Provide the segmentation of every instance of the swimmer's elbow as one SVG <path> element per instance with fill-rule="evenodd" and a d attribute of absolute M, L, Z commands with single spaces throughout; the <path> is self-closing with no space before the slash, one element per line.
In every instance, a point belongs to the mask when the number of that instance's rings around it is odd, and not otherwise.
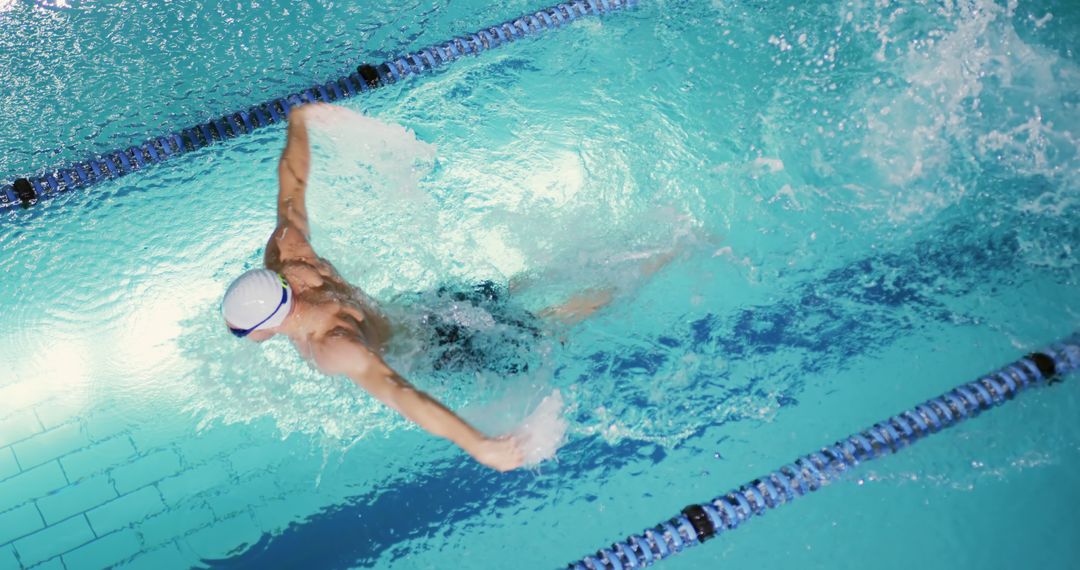
<path fill-rule="evenodd" d="M 399 379 L 397 375 L 388 367 L 379 362 L 366 361 L 356 363 L 350 376 L 353 381 L 375 398 L 392 408 L 400 412 L 409 406 L 411 400 L 415 399 L 415 390 L 407 383 Z"/>
<path fill-rule="evenodd" d="M 410 420 L 420 425 L 435 435 L 450 438 L 453 434 L 446 429 L 441 418 L 446 415 L 444 407 L 425 393 L 413 386 L 377 357 L 357 358 L 352 364 L 348 376 L 360 387 L 373 397 Z"/>
<path fill-rule="evenodd" d="M 371 394 L 407 419 L 419 425 L 433 435 L 444 438 L 453 439 L 453 432 L 442 418 L 446 414 L 441 413 L 445 408 L 425 393 L 405 382 L 399 382 L 393 381 L 391 385 L 387 385 L 380 391 Z"/>
<path fill-rule="evenodd" d="M 378 389 L 371 391 L 372 395 L 389 407 L 400 413 L 408 415 L 407 412 L 412 408 L 410 400 L 409 388 L 393 385 L 388 385 L 384 384 Z"/>

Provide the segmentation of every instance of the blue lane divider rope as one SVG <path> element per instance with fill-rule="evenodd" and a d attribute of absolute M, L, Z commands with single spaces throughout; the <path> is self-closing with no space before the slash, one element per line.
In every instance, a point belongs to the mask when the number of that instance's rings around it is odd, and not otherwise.
<path fill-rule="evenodd" d="M 106 180 L 117 178 L 147 167 L 287 119 L 290 109 L 306 102 L 333 102 L 430 72 L 467 55 L 474 55 L 563 26 L 583 17 L 599 15 L 635 6 L 639 0 L 571 0 L 486 28 L 373 65 L 361 65 L 351 74 L 203 123 L 150 139 L 132 147 L 95 156 L 78 163 L 44 170 L 42 175 L 19 178 L 10 184 L 0 186 L 0 211 L 21 206 L 25 208 L 63 192 L 85 188 Z"/>
<path fill-rule="evenodd" d="M 1080 368 L 1080 334 L 1074 334 L 1071 338 L 1029 355 L 999 370 L 929 400 L 822 449 L 803 456 L 763 477 L 758 478 L 708 502 L 688 506 L 677 516 L 568 565 L 569 570 L 626 570 L 646 567 L 725 532 L 733 530 L 752 518 L 816 490 L 838 479 L 861 463 L 896 452 L 926 436 L 961 422 L 1014 398 L 1016 394 L 1028 388 L 1051 383 Z"/>

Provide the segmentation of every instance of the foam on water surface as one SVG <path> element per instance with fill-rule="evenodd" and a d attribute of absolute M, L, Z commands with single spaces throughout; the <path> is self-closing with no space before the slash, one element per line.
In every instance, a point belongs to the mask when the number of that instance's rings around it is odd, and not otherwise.
<path fill-rule="evenodd" d="M 536 408 L 513 432 L 513 437 L 518 443 L 524 454 L 525 466 L 532 466 L 555 457 L 555 453 L 564 441 L 568 423 L 562 415 L 563 401 L 561 393 L 557 390 L 545 397 Z"/>

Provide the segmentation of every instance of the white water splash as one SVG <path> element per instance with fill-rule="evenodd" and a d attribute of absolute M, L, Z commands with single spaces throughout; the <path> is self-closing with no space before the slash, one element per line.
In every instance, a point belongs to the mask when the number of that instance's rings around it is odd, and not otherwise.
<path fill-rule="evenodd" d="M 1079 126 L 1074 116 L 1059 114 L 1050 118 L 1043 109 L 1068 109 L 1060 103 L 1069 99 L 1080 76 L 1076 66 L 1045 47 L 1024 41 L 1016 28 L 1024 22 L 1016 17 L 1016 4 L 982 0 L 946 4 L 922 14 L 930 28 L 919 27 L 920 37 L 887 17 L 875 19 L 872 27 L 883 41 L 879 59 L 896 58 L 897 75 L 866 90 L 864 117 L 867 132 L 861 149 L 891 189 L 888 195 L 890 220 L 899 223 L 926 216 L 958 202 L 970 192 L 976 174 L 991 167 L 1013 175 L 1046 177 L 1061 186 L 1076 188 L 1077 142 L 1073 134 Z M 871 13 L 911 18 L 910 8 L 894 7 L 881 11 L 875 7 Z"/>
<path fill-rule="evenodd" d="M 526 466 L 534 466 L 546 460 L 554 458 L 557 450 L 564 442 L 568 424 L 567 420 L 562 416 L 563 400 L 560 392 L 557 390 L 545 397 L 536 408 L 511 434 L 524 454 Z"/>
<path fill-rule="evenodd" d="M 439 208 L 435 201 L 418 186 L 434 167 L 435 146 L 417 139 L 415 133 L 399 125 L 386 123 L 341 107 L 319 108 L 311 117 L 312 166 L 307 197 L 313 245 L 320 255 L 331 260 L 346 277 L 371 294 L 417 288 L 419 284 L 430 284 L 445 265 L 440 235 Z"/>

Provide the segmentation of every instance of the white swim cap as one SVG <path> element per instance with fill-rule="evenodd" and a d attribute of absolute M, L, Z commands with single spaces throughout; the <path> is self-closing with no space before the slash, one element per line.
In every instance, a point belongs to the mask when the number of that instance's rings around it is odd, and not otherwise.
<path fill-rule="evenodd" d="M 236 336 L 244 336 L 251 331 L 275 327 L 281 324 L 289 313 L 293 301 L 291 289 L 285 279 L 276 272 L 266 269 L 255 269 L 246 272 L 240 276 L 230 285 L 225 294 L 221 306 L 221 312 Z"/>

